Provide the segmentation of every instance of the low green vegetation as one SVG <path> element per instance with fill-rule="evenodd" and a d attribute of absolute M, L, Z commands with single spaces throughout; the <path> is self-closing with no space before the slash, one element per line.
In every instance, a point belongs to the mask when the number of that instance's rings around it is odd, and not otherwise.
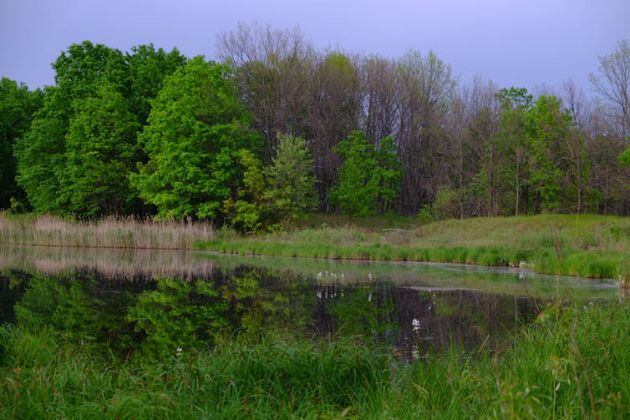
<path fill-rule="evenodd" d="M 220 341 L 210 350 L 191 351 L 184 349 L 169 355 L 152 358 L 138 354 L 121 359 L 96 351 L 93 344 L 63 337 L 49 327 L 29 328 L 18 326 L 0 328 L 0 355 L 0 416 L 4 418 L 62 417 L 136 418 L 157 417 L 209 417 L 230 418 L 254 416 L 259 418 L 296 417 L 308 418 L 341 416 L 403 418 L 410 415 L 449 418 L 475 417 L 510 418 L 525 416 L 535 418 L 622 418 L 629 415 L 630 381 L 626 373 L 630 366 L 630 305 L 612 305 L 565 309 L 552 305 L 540 314 L 536 323 L 517 337 L 516 344 L 490 355 L 482 349 L 472 353 L 454 351 L 408 364 L 396 359 L 382 348 L 356 341 L 316 342 L 288 339 L 273 333 L 258 339 L 243 337 L 230 341 Z"/>
<path fill-rule="evenodd" d="M 619 278 L 630 273 L 630 219 L 621 217 L 588 215 L 541 215 L 513 217 L 481 218 L 435 222 L 425 225 L 402 218 L 386 220 L 375 228 L 370 228 L 358 219 L 355 227 L 343 219 L 331 218 L 329 222 L 317 228 L 309 227 L 292 231 L 245 237 L 224 230 L 216 239 L 199 245 L 204 248 L 226 253 L 342 259 L 425 261 L 519 267 L 531 269 L 538 272 L 596 278 Z M 382 228 L 389 225 L 398 228 Z"/>

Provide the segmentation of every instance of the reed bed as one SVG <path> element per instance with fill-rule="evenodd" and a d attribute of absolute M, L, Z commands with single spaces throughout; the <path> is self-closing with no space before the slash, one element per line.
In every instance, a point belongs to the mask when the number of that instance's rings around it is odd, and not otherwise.
<path fill-rule="evenodd" d="M 211 224 L 202 222 L 182 222 L 151 220 L 140 220 L 132 218 L 108 218 L 96 221 L 77 222 L 47 215 L 35 216 L 9 216 L 0 214 L 0 244 L 9 245 L 30 245 L 60 247 L 85 247 L 135 249 L 192 249 L 195 242 L 212 240 L 215 236 L 215 230 Z"/>

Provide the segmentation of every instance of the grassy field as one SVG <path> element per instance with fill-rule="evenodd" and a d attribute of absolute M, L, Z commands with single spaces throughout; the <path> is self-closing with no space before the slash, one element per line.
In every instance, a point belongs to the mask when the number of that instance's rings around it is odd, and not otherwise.
<path fill-rule="evenodd" d="M 200 243 L 200 247 L 220 252 L 247 255 L 258 255 L 344 259 L 423 261 L 476 264 L 491 266 L 510 266 L 528 268 L 538 272 L 596 278 L 627 279 L 630 269 L 630 218 L 624 217 L 589 215 L 548 215 L 450 220 L 421 225 L 410 218 L 350 219 L 318 215 L 297 229 L 256 236 L 242 236 L 229 231 L 220 232 L 215 239 Z"/>
<path fill-rule="evenodd" d="M 272 335 L 265 338 L 241 338 L 223 343 L 208 351 L 179 351 L 166 358 L 151 360 L 132 355 L 126 359 L 118 359 L 94 348 L 94 343 L 73 341 L 44 326 L 37 329 L 17 326 L 0 328 L 0 418 L 7 418 L 251 418 L 335 418 L 347 416 L 357 418 L 406 418 L 410 416 L 440 418 L 623 418 L 630 415 L 630 335 L 630 305 L 611 304 L 563 309 L 552 305 L 511 345 L 492 355 L 480 350 L 473 354 L 456 351 L 419 360 L 409 365 L 394 358 L 386 350 L 372 347 L 368 344 L 348 341 L 334 342 L 293 341 Z"/>

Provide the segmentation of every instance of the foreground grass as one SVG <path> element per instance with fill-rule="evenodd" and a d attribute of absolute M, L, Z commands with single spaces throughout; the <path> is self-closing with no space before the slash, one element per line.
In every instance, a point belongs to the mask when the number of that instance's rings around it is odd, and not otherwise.
<path fill-rule="evenodd" d="M 214 238 L 214 229 L 209 223 L 180 223 L 165 221 L 144 221 L 131 218 L 125 219 L 104 219 L 92 222 L 77 222 L 56 217 L 43 215 L 10 215 L 0 213 L 0 244 L 7 245 L 28 245 L 66 247 L 96 247 L 126 249 L 190 249 L 195 241 L 208 240 Z"/>
<path fill-rule="evenodd" d="M 410 366 L 394 360 L 387 351 L 356 342 L 317 343 L 270 337 L 254 341 L 243 339 L 219 344 L 214 350 L 195 353 L 186 349 L 166 359 L 149 360 L 132 357 L 124 362 L 98 351 L 89 344 L 66 341 L 56 332 L 45 329 L 30 331 L 18 327 L 1 329 L 0 388 L 0 418 L 136 418 L 159 417 L 188 418 L 195 417 L 238 418 L 254 416 L 258 418 L 314 417 L 401 418 L 415 417 L 468 418 L 490 417 L 497 418 L 621 418 L 630 415 L 630 342 L 630 305 L 616 305 L 565 309 L 550 307 L 516 341 L 516 345 L 490 356 L 481 351 L 476 354 L 452 353 L 418 361 Z"/>
<path fill-rule="evenodd" d="M 624 217 L 588 215 L 540 215 L 534 216 L 483 218 L 444 221 L 422 226 L 406 218 L 385 219 L 384 226 L 398 226 L 398 228 L 382 228 L 383 224 L 367 227 L 364 220 L 348 225 L 336 217 L 316 228 L 307 227 L 297 230 L 250 237 L 224 234 L 199 245 L 204 248 L 226 253 L 295 257 L 309 257 L 339 259 L 422 261 L 474 264 L 490 266 L 504 266 L 525 267 L 541 273 L 568 275 L 593 278 L 626 278 L 630 272 L 630 218 Z M 317 215 L 317 221 L 325 219 Z"/>

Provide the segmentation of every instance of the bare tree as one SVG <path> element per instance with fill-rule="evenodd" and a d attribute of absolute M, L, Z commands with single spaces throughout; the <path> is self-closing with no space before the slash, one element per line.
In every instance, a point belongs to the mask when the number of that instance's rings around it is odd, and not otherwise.
<path fill-rule="evenodd" d="M 455 83 L 452 78 L 450 67 L 431 52 L 424 57 L 418 52 L 410 51 L 399 61 L 397 70 L 399 105 L 398 125 L 396 135 L 400 157 L 403 167 L 402 194 L 401 205 L 406 212 L 416 212 L 422 204 L 432 201 L 439 187 L 448 184 L 444 157 L 441 152 L 440 141 L 444 139 L 443 120 Z"/>
<path fill-rule="evenodd" d="M 315 167 L 315 173 L 319 181 L 317 186 L 323 208 L 328 210 L 327 193 L 336 181 L 338 167 L 341 163 L 333 148 L 352 131 L 358 128 L 361 111 L 361 86 L 358 69 L 352 59 L 343 53 L 333 51 L 325 54 L 319 59 L 310 86 L 309 118 L 311 145 Z"/>
<path fill-rule="evenodd" d="M 604 98 L 618 108 L 622 136 L 625 137 L 630 133 L 630 43 L 627 39 L 618 43 L 617 50 L 606 56 L 599 57 L 599 75 L 592 74 L 588 77 L 596 91 Z"/>
<path fill-rule="evenodd" d="M 362 96 L 363 106 L 362 113 L 363 127 L 367 137 L 375 143 L 387 136 L 394 134 L 399 107 L 397 99 L 396 62 L 373 56 L 361 60 Z"/>
<path fill-rule="evenodd" d="M 242 98 L 252 113 L 254 126 L 264 135 L 267 143 L 267 159 L 272 156 L 276 145 L 278 132 L 288 133 L 304 137 L 308 134 L 308 123 L 309 89 L 315 63 L 315 53 L 313 47 L 305 41 L 299 29 L 285 30 L 276 30 L 266 26 L 239 23 L 235 30 L 220 35 L 217 43 L 221 58 L 233 64 L 237 69 L 237 77 Z"/>

